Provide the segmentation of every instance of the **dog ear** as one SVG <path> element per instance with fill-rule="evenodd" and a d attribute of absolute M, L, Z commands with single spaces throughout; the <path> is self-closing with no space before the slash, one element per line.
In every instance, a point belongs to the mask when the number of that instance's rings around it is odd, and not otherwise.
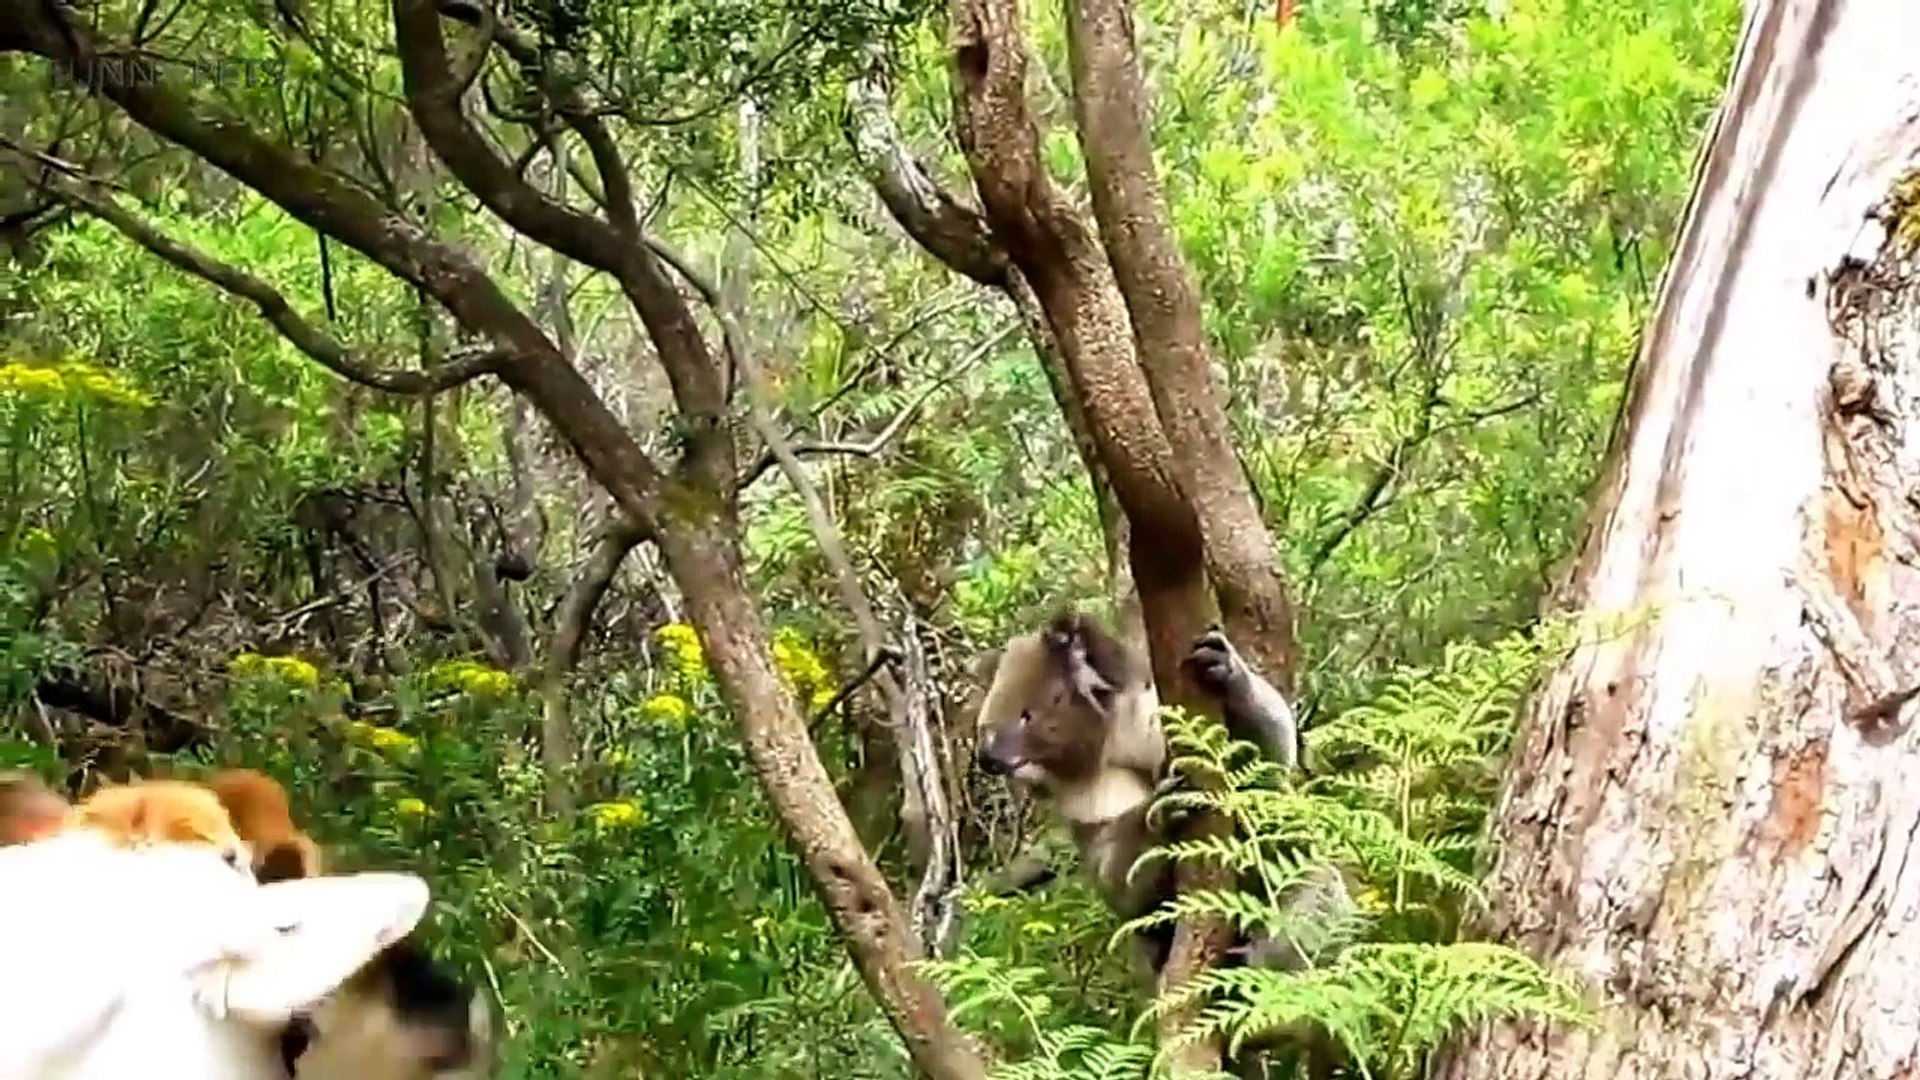
<path fill-rule="evenodd" d="M 196 993 L 215 1016 L 232 1014 L 262 1025 L 283 1023 L 331 993 L 383 949 L 410 933 L 422 918 L 430 898 L 428 887 L 418 875 L 391 873 L 362 873 L 349 875 L 284 880 L 256 887 L 227 946 L 224 958 L 195 973 Z"/>

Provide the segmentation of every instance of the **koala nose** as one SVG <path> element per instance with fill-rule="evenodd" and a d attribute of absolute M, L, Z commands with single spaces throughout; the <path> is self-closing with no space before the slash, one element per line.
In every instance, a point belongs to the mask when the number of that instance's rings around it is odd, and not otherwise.
<path fill-rule="evenodd" d="M 985 774 L 994 776 L 1003 775 L 1007 772 L 1005 765 L 992 751 L 992 745 L 990 740 L 980 744 L 976 752 L 975 758 L 979 767 Z"/>

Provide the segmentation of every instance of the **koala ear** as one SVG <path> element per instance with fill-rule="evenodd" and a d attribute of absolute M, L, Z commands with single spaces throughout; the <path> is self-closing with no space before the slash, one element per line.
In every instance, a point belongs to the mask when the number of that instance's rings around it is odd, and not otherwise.
<path fill-rule="evenodd" d="M 1004 655 L 1004 649 L 995 648 L 984 651 L 976 656 L 968 666 L 969 675 L 974 680 L 984 685 L 992 682 Z"/>
<path fill-rule="evenodd" d="M 1070 654 L 1069 676 L 1075 691 L 1103 712 L 1109 712 L 1118 688 L 1104 678 L 1094 666 L 1087 661 L 1085 649 L 1077 644 Z"/>

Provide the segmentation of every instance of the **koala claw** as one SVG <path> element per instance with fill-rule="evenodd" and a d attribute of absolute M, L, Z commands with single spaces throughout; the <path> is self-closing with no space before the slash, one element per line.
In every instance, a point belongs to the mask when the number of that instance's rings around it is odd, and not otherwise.
<path fill-rule="evenodd" d="M 1215 693 L 1223 693 L 1230 687 L 1237 673 L 1236 658 L 1226 637 L 1216 626 L 1196 638 L 1184 664 L 1190 674 L 1202 688 Z"/>

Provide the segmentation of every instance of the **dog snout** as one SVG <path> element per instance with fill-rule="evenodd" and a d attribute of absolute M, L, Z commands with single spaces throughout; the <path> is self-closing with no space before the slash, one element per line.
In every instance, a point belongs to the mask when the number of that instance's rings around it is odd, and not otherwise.
<path fill-rule="evenodd" d="M 979 745 L 975 756 L 977 765 L 985 774 L 995 776 L 1004 775 L 1011 771 L 1009 766 L 996 751 L 996 739 L 988 738 Z"/>

